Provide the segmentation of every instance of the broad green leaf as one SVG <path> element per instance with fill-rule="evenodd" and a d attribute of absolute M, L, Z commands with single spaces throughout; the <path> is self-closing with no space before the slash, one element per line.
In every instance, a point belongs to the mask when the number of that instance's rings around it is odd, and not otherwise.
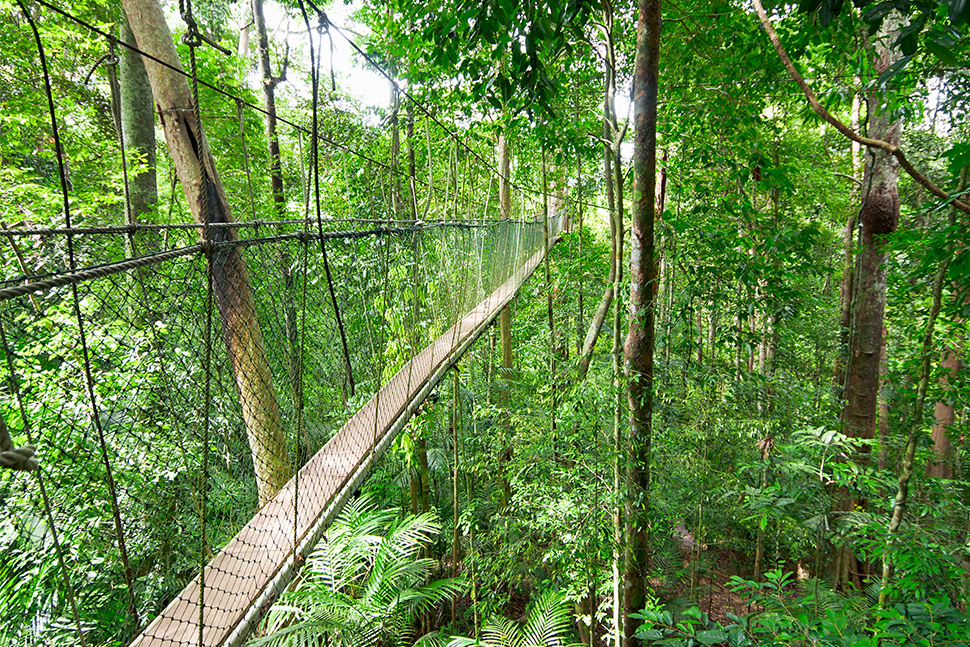
<path fill-rule="evenodd" d="M 904 56 L 894 63 L 881 74 L 877 80 L 877 84 L 879 87 L 883 87 L 897 74 L 907 65 L 912 58 L 912 56 Z"/>

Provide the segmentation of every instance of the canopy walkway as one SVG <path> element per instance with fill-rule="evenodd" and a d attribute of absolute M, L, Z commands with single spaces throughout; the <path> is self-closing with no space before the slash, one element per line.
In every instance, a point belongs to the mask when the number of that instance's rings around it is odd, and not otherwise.
<path fill-rule="evenodd" d="M 436 385 L 523 286 L 567 223 L 567 208 L 547 217 L 559 199 L 498 177 L 494 164 L 408 95 L 423 116 L 425 174 L 406 173 L 391 151 L 330 139 L 317 129 L 319 106 L 312 101 L 312 126 L 279 117 L 286 193 L 269 197 L 270 177 L 249 166 L 260 124 L 246 122 L 246 113 L 263 113 L 242 94 L 197 77 L 202 123 L 225 117 L 205 138 L 220 155 L 226 199 L 244 219 L 195 223 L 176 187 L 173 165 L 159 154 L 157 176 L 174 178 L 145 223 L 133 216 L 129 200 L 132 157 L 125 151 L 123 132 L 99 151 L 118 166 L 106 178 L 84 173 L 79 161 L 69 182 L 66 163 L 73 151 L 57 135 L 65 111 L 77 128 L 91 118 L 58 98 L 45 65 L 37 83 L 46 90 L 53 157 L 29 162 L 45 172 L 24 171 L 23 199 L 3 212 L 24 214 L 20 221 L 0 223 L 0 587 L 0 643 L 228 647 L 241 644 L 298 570 L 326 528 Z M 23 15 L 43 62 L 46 19 L 71 20 L 105 42 L 109 62 L 118 38 L 44 0 L 40 19 Z M 402 214 L 401 186 L 410 186 L 411 209 Z M 444 163 L 436 158 L 433 140 L 449 151 Z"/>
<path fill-rule="evenodd" d="M 247 635 L 252 623 L 295 574 L 294 570 L 319 540 L 322 531 L 431 391 L 509 302 L 547 254 L 544 246 L 513 271 L 509 278 L 442 335 L 407 362 L 237 534 L 205 568 L 202 577 L 193 581 L 131 645 L 149 647 L 198 643 L 200 618 L 202 623 L 202 645 L 232 645 Z M 554 243 L 557 239 L 561 223 L 558 218 L 549 223 Z"/>
<path fill-rule="evenodd" d="M 563 225 L 561 216 L 547 222 L 445 222 L 413 225 L 324 232 L 325 239 L 343 241 L 348 248 L 331 250 L 331 263 L 346 289 L 338 291 L 346 320 L 380 338 L 352 352 L 354 368 L 371 397 L 331 435 L 326 431 L 339 404 L 328 403 L 346 386 L 335 319 L 322 315 L 330 303 L 323 285 L 310 289 L 311 278 L 321 273 L 320 258 L 307 253 L 317 234 L 239 238 L 256 290 L 256 308 L 276 388 L 291 395 L 277 398 L 286 437 L 286 465 L 302 465 L 268 502 L 254 509 L 254 478 L 261 452 L 246 449 L 244 408 L 267 405 L 233 395 L 232 359 L 217 343 L 219 333 L 198 314 L 218 309 L 204 296 L 213 271 L 200 244 L 192 244 L 147 256 L 10 278 L 0 283 L 0 339 L 3 349 L 5 416 L 14 432 L 35 445 L 41 469 L 32 473 L 0 471 L 1 519 L 15 544 L 35 538 L 46 550 L 63 596 L 56 608 L 41 609 L 42 622 L 75 623 L 78 636 L 95 635 L 92 627 L 106 620 L 110 634 L 91 639 L 104 642 L 142 625 L 132 645 L 239 645 L 300 567 L 330 522 L 438 382 L 484 332 L 538 266 Z M 417 329 L 440 330 L 452 310 L 466 313 L 388 376 L 388 349 L 396 343 L 410 349 L 421 333 L 395 338 L 385 321 L 394 317 L 388 291 L 417 293 L 424 313 L 417 315 L 408 299 L 397 314 Z M 124 248 L 104 241 L 127 237 L 127 227 L 75 229 L 75 253 L 81 256 Z M 63 231 L 19 228 L 5 230 L 7 245 L 0 259 L 8 268 L 20 253 Z M 383 258 L 356 256 L 365 240 L 384 240 Z M 177 594 L 165 593 L 179 582 L 165 577 L 169 570 L 192 575 Z M 293 282 L 303 285 L 300 303 L 284 305 Z M 113 600 L 87 594 L 103 585 L 116 591 Z M 409 268 L 392 287 L 387 280 L 395 266 Z M 285 276 L 279 257 L 300 259 Z M 194 229 L 164 229 L 171 236 Z"/>

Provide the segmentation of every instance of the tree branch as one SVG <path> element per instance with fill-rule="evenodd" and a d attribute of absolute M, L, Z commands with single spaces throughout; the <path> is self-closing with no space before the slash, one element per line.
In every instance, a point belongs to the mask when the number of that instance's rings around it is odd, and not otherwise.
<path fill-rule="evenodd" d="M 814 111 L 825 121 L 846 137 L 865 146 L 882 150 L 894 156 L 902 167 L 916 182 L 941 199 L 950 200 L 951 196 L 941 189 L 915 168 L 898 146 L 885 141 L 861 136 L 829 113 L 821 104 L 809 86 L 796 69 L 778 37 L 760 0 L 752 0 L 759 19 L 784 66 L 790 75 L 805 95 Z M 970 216 L 970 204 L 952 198 L 951 205 Z"/>
<path fill-rule="evenodd" d="M 840 177 L 854 182 L 859 186 L 863 186 L 863 182 L 857 178 L 853 176 L 836 172 L 832 172 L 836 177 Z"/>

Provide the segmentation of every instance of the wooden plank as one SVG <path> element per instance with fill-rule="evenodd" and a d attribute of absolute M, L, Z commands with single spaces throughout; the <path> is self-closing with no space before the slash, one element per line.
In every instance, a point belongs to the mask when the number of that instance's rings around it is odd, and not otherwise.
<path fill-rule="evenodd" d="M 413 358 L 376 393 L 238 533 L 203 570 L 203 577 L 194 579 L 132 643 L 131 647 L 168 647 L 200 644 L 204 647 L 219 647 L 226 642 L 277 576 L 293 562 L 294 551 L 326 521 L 322 516 L 347 486 L 370 464 L 367 460 L 379 445 L 386 448 L 385 435 L 420 404 L 417 400 L 433 375 L 442 374 L 440 368 L 454 364 L 467 345 L 476 339 L 532 273 L 545 256 L 541 248 L 503 284 L 442 335 Z M 309 546 L 297 556 L 304 557 L 313 546 Z M 200 614 L 204 625 L 200 636 L 199 628 Z"/>

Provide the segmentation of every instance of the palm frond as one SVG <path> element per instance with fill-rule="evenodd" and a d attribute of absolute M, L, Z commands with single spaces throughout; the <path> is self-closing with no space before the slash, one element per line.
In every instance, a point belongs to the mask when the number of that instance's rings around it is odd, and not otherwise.
<path fill-rule="evenodd" d="M 570 611 L 565 603 L 566 597 L 557 591 L 548 591 L 539 597 L 529 614 L 523 632 L 525 642 L 523 647 L 557 647 L 563 643 L 569 631 L 571 623 Z"/>
<path fill-rule="evenodd" d="M 521 628 L 515 621 L 505 618 L 497 618 L 485 626 L 482 631 L 483 640 L 490 647 L 528 647 L 524 643 L 524 636 Z"/>
<path fill-rule="evenodd" d="M 402 645 L 412 642 L 418 616 L 464 591 L 464 582 L 459 579 L 429 582 L 437 564 L 432 560 L 419 557 L 421 550 L 433 542 L 441 527 L 431 513 L 401 518 L 398 510 L 379 511 L 370 497 L 361 497 L 346 506 L 328 531 L 325 542 L 309 556 L 304 579 L 296 589 L 286 593 L 281 603 L 272 609 L 264 626 L 271 634 L 248 647 L 319 647 L 324 634 L 332 647 L 368 647 Z"/>

